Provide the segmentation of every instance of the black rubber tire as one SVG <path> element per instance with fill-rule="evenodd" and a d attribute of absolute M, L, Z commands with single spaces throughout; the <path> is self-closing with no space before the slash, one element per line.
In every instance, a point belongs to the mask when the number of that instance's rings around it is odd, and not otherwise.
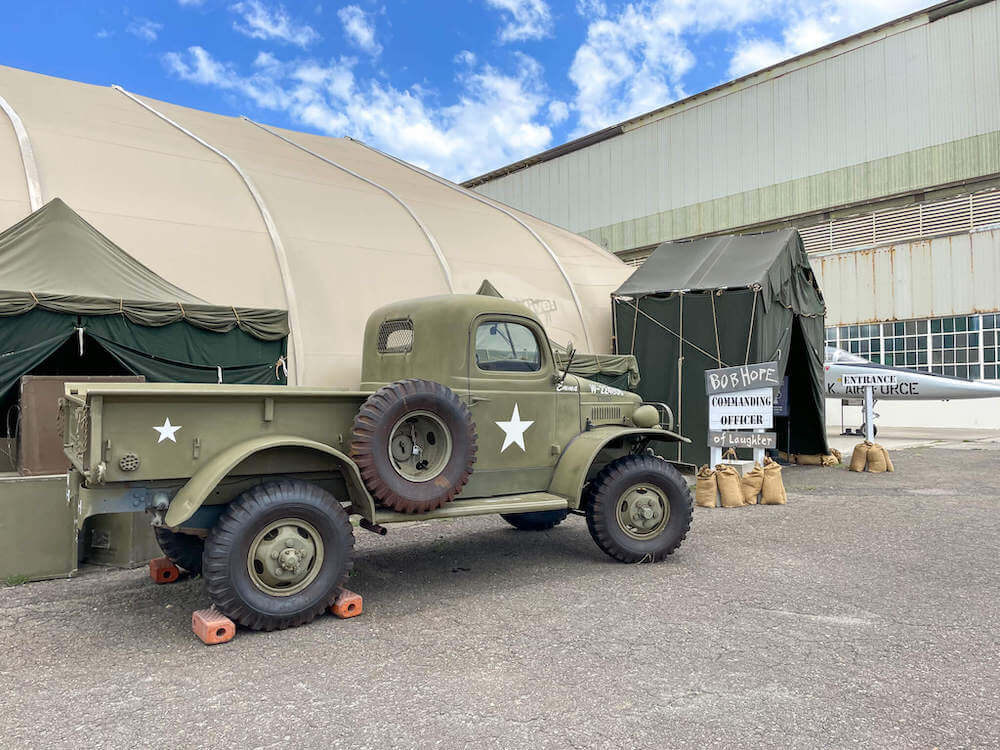
<path fill-rule="evenodd" d="M 301 625 L 311 621 L 329 607 L 353 566 L 354 535 L 347 513 L 336 499 L 324 489 L 299 480 L 282 480 L 256 486 L 246 491 L 230 504 L 210 532 L 205 544 L 203 574 L 210 599 L 218 610 L 234 621 L 251 629 L 267 631 Z M 324 556 L 318 576 L 302 590 L 288 596 L 271 595 L 255 586 L 248 571 L 247 559 L 251 544 L 259 531 L 269 523 L 287 517 L 305 520 L 315 528 L 323 542 Z"/>
<path fill-rule="evenodd" d="M 383 386 L 366 400 L 354 420 L 350 453 L 360 470 L 365 485 L 377 501 L 391 509 L 405 513 L 423 513 L 439 508 L 458 494 L 471 476 L 476 459 L 477 445 L 476 427 L 466 404 L 449 388 L 436 382 L 418 379 L 407 379 Z M 450 434 L 452 445 L 451 457 L 433 481 L 414 482 L 402 477 L 393 466 L 389 451 L 390 431 L 407 414 L 417 410 L 430 412 L 440 419 Z"/>
<path fill-rule="evenodd" d="M 154 533 L 158 546 L 166 557 L 175 565 L 195 575 L 201 574 L 203 563 L 202 559 L 205 542 L 203 538 L 189 534 L 174 532 L 167 528 L 161 527 L 154 527 Z"/>
<path fill-rule="evenodd" d="M 569 514 L 569 510 L 562 510 L 540 511 L 515 514 L 500 514 L 504 520 L 517 529 L 531 531 L 540 531 L 552 529 L 566 519 Z"/>
<path fill-rule="evenodd" d="M 590 482 L 585 500 L 586 519 L 591 536 L 600 548 L 612 557 L 625 563 L 660 562 L 677 549 L 689 531 L 693 512 L 693 500 L 686 481 L 674 467 L 661 458 L 647 455 L 630 455 L 611 462 Z M 637 483 L 653 484 L 664 491 L 670 508 L 670 514 L 666 524 L 659 534 L 648 539 L 636 539 L 626 534 L 617 521 L 617 503 L 624 492 Z"/>

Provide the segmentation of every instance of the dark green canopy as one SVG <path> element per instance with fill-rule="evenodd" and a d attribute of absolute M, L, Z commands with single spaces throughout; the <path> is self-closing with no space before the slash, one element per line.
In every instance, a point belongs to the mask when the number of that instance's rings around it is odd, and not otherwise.
<path fill-rule="evenodd" d="M 279 383 L 284 381 L 275 364 L 285 353 L 288 330 L 286 311 L 214 306 L 164 280 L 105 237 L 57 197 L 0 235 L 0 398 L 24 375 L 44 361 L 74 334 L 92 337 L 130 371 L 156 381 L 217 382 L 220 372 L 224 383 Z"/>
<path fill-rule="evenodd" d="M 637 391 L 647 400 L 667 403 L 674 412 L 678 431 L 693 440 L 691 444 L 677 444 L 678 459 L 697 465 L 708 461 L 708 414 L 704 370 L 756 362 L 778 361 L 781 373 L 789 378 L 790 418 L 774 417 L 779 448 L 800 454 L 828 453 L 825 428 L 824 391 L 824 326 L 825 304 L 796 229 L 761 234 L 717 237 L 661 244 L 644 263 L 613 295 L 616 350 L 636 356 L 644 377 Z"/>

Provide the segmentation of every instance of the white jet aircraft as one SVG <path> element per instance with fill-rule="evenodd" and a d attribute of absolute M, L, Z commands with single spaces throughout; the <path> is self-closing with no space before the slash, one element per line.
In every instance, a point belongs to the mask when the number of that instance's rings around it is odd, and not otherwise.
<path fill-rule="evenodd" d="M 1000 397 L 1000 385 L 952 376 L 923 372 L 873 363 L 859 356 L 838 348 L 827 346 L 825 350 L 825 375 L 826 397 L 831 399 L 860 400 L 863 404 L 864 386 L 843 386 L 843 375 L 848 374 L 888 375 L 895 376 L 895 383 L 873 386 L 873 400 L 944 400 Z M 857 432 L 847 434 L 864 434 L 864 424 Z"/>

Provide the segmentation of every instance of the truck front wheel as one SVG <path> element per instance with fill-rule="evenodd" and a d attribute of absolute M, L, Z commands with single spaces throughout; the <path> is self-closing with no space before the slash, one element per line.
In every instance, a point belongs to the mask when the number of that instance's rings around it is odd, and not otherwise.
<path fill-rule="evenodd" d="M 692 499 L 687 483 L 675 468 L 662 459 L 647 455 L 630 455 L 611 462 L 591 482 L 584 502 L 588 528 L 594 540 L 605 553 L 623 562 L 632 563 L 661 561 L 679 546 L 689 530 L 692 516 Z"/>
<path fill-rule="evenodd" d="M 238 623 L 255 630 L 275 630 L 308 623 L 331 604 L 353 565 L 353 532 L 347 513 L 332 495 L 321 488 L 302 481 L 284 480 L 260 485 L 245 492 L 230 504 L 210 533 L 205 545 L 203 572 L 209 596 L 218 610 Z"/>

